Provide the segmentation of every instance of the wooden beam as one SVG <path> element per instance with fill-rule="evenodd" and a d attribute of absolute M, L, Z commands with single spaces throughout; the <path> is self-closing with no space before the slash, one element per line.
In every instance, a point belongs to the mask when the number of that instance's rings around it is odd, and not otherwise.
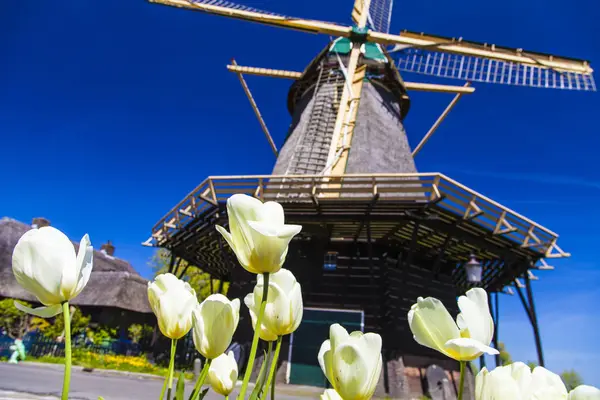
<path fill-rule="evenodd" d="M 302 78 L 303 72 L 275 69 L 254 67 L 235 65 L 227 65 L 227 69 L 232 72 L 237 73 L 260 76 L 277 78 L 292 79 L 296 80 Z M 470 87 L 450 85 L 433 84 L 417 82 L 404 82 L 405 88 L 410 91 L 419 91 L 443 93 L 454 93 L 471 94 L 476 91 L 474 87 Z"/>
<path fill-rule="evenodd" d="M 254 99 L 244 78 L 242 74 L 238 72 L 237 75 L 239 79 L 243 89 L 250 103 L 257 118 L 266 137 L 273 152 L 276 157 L 278 156 L 278 151 L 276 146 L 265 123 Z M 232 64 L 237 65 L 236 61 L 232 58 Z"/>
<path fill-rule="evenodd" d="M 457 93 L 453 99 L 439 117 L 433 125 L 425 135 L 421 141 L 412 152 L 412 156 L 415 157 L 430 138 L 440 125 L 447 116 L 452 109 L 460 99 L 464 93 Z M 470 82 L 466 82 L 464 87 L 469 87 Z"/>
<path fill-rule="evenodd" d="M 471 94 L 475 92 L 475 87 L 449 85 L 433 84 L 417 82 L 404 82 L 405 88 L 410 91 L 418 91 L 431 92 L 444 93 L 467 94 Z"/>
<path fill-rule="evenodd" d="M 273 69 L 243 66 L 237 65 L 227 65 L 227 69 L 232 72 L 237 73 L 260 76 L 293 79 L 295 80 L 301 78 L 303 72 L 301 72 Z"/>

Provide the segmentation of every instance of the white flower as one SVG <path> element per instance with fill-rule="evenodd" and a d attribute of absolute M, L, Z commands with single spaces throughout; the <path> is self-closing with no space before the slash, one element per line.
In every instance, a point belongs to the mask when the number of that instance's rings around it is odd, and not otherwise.
<path fill-rule="evenodd" d="M 284 212 L 282 206 L 275 202 L 268 202 L 264 203 L 253 197 L 241 194 L 236 194 L 229 198 L 227 204 L 230 233 L 220 226 L 216 227 L 226 240 L 236 255 L 241 265 L 250 272 L 256 274 L 277 272 L 284 263 L 289 243 L 294 236 L 299 233 L 302 227 L 297 225 L 285 225 L 284 220 Z"/>
<path fill-rule="evenodd" d="M 269 275 L 269 287 L 265 311 L 261 323 L 261 329 L 259 333 L 260 338 L 266 341 L 271 341 L 276 340 L 278 336 L 288 335 L 295 331 L 298 327 L 302 319 L 303 313 L 303 306 L 301 288 L 294 275 L 288 270 L 282 268 L 277 272 Z M 256 329 L 256 321 L 262 299 L 264 284 L 264 279 L 262 275 L 258 275 L 257 282 L 253 292 L 247 295 L 244 300 L 250 312 L 253 328 Z"/>
<path fill-rule="evenodd" d="M 430 297 L 424 299 L 419 297 L 416 304 L 412 306 L 408 314 L 408 321 L 415 340 L 420 344 L 438 351 L 453 359 L 460 361 L 472 361 L 484 353 L 491 354 L 498 354 L 498 351 L 488 346 L 493 338 L 494 326 L 488 307 L 487 294 L 484 289 L 476 288 L 468 291 L 465 296 L 459 296 L 458 303 L 461 312 L 458 316 L 456 324 L 442 303 L 437 299 Z"/>
<path fill-rule="evenodd" d="M 238 367 L 232 351 L 230 351 L 226 354 L 222 354 L 213 360 L 210 365 L 208 373 L 208 378 L 211 386 L 214 391 L 224 396 L 228 396 L 233 390 L 237 381 L 238 375 Z"/>
<path fill-rule="evenodd" d="M 336 389 L 326 389 L 322 395 L 321 393 L 320 400 L 343 400 L 341 396 L 334 390 Z"/>
<path fill-rule="evenodd" d="M 239 320 L 239 314 L 240 302 L 238 298 L 230 301 L 223 294 L 213 294 L 206 298 L 193 312 L 193 341 L 196 348 L 202 355 L 208 359 L 214 359 L 223 354 L 231 342 L 234 333 L 237 328 Z"/>
<path fill-rule="evenodd" d="M 15 301 L 15 306 L 22 311 L 45 318 L 51 317 L 60 313 L 62 309 L 61 304 L 78 296 L 88 282 L 93 267 L 93 250 L 88 234 L 84 235 L 80 242 L 78 253 L 76 254 L 73 244 L 64 233 L 55 228 L 49 226 L 27 231 L 19 240 L 13 251 L 12 262 L 13 273 L 18 283 L 46 306 L 32 309 Z"/>
<path fill-rule="evenodd" d="M 371 398 L 376 388 L 381 373 L 382 365 L 381 349 L 382 343 L 380 335 L 373 333 L 364 334 L 358 330 L 349 334 L 340 324 L 333 324 L 330 328 L 330 339 L 323 342 L 318 355 L 319 364 L 330 383 L 343 400 L 366 400 Z"/>
<path fill-rule="evenodd" d="M 149 302 L 153 311 L 157 318 L 159 327 L 162 333 L 167 337 L 173 339 L 178 339 L 186 335 L 192 327 L 192 312 L 198 303 L 195 292 L 188 283 L 179 279 L 172 274 L 168 273 L 158 275 L 153 282 L 148 282 L 148 294 Z"/>
<path fill-rule="evenodd" d="M 528 366 L 521 362 L 516 362 L 509 365 L 498 367 L 490 372 L 484 367 L 476 377 L 476 400 L 501 400 L 505 399 L 518 400 L 600 400 L 600 391 L 590 386 L 580 386 L 568 394 L 564 384 L 559 376 L 544 368 L 538 366 L 532 371 Z"/>
<path fill-rule="evenodd" d="M 568 400 L 600 400 L 600 389 L 592 386 L 584 385 L 580 385 L 570 392 L 568 396 Z"/>

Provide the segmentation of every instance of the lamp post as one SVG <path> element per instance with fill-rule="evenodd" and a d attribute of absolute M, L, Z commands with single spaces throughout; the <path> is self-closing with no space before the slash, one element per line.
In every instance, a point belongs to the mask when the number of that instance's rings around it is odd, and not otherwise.
<path fill-rule="evenodd" d="M 467 280 L 470 283 L 477 284 L 481 282 L 482 276 L 482 265 L 476 258 L 472 253 L 470 261 L 465 264 Z"/>

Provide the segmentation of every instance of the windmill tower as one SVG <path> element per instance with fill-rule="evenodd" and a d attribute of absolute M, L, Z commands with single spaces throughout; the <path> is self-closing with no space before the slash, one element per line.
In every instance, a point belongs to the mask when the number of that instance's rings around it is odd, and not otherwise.
<path fill-rule="evenodd" d="M 262 11 L 223 0 L 153 0 L 158 3 L 275 26 L 337 37 L 301 72 L 242 66 L 233 61 L 228 67 L 238 77 L 277 159 L 271 176 L 208 177 L 154 226 L 146 245 L 164 247 L 214 276 L 230 281 L 229 297 L 242 297 L 252 289 L 252 276 L 236 265 L 235 258 L 214 229 L 214 224 L 227 224 L 225 200 L 236 192 L 282 203 L 289 223 L 303 224 L 303 232 L 291 243 L 285 267 L 293 271 L 304 288 L 305 319 L 286 347 L 288 360 L 280 367 L 283 382 L 321 385 L 325 384 L 316 361 L 317 350 L 331 322 L 342 322 L 351 328 L 378 332 L 383 336 L 385 364 L 377 393 L 405 399 L 427 392 L 432 398 L 451 398 L 458 365 L 415 343 L 408 327 L 407 311 L 418 296 L 435 296 L 451 308 L 457 296 L 475 284 L 488 290 L 497 325 L 499 293 L 519 294 L 533 328 L 540 365 L 544 361 L 531 284 L 535 270 L 552 269 L 545 259 L 570 256 L 557 245 L 558 234 L 440 173 L 417 173 L 413 159 L 462 95 L 474 93 L 472 82 L 518 85 L 546 88 L 595 91 L 592 69 L 586 61 L 455 39 L 404 31 L 400 35 L 389 34 L 392 0 L 356 0 L 352 13 L 353 26 L 295 18 Z M 286 140 L 278 150 L 244 79 L 245 73 L 293 80 L 287 99 L 292 121 Z M 410 104 L 411 90 L 455 93 L 453 100 L 414 150 L 410 149 L 403 126 Z M 457 86 L 404 81 L 401 73 L 414 73 L 461 80 L 465 84 Z M 250 338 L 249 318 L 243 314 L 236 340 L 242 344 Z"/>

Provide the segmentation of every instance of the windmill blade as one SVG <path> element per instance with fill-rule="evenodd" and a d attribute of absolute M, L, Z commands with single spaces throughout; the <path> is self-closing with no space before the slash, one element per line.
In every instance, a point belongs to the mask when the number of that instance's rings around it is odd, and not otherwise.
<path fill-rule="evenodd" d="M 393 5 L 393 0 L 372 0 L 369 9 L 369 25 L 373 30 L 385 33 L 389 33 L 390 29 Z"/>
<path fill-rule="evenodd" d="M 397 70 L 433 76 L 479 82 L 545 88 L 588 91 L 596 91 L 595 81 L 592 73 L 571 72 L 548 68 L 541 65 L 532 65 L 495 59 L 431 51 L 419 49 L 409 48 L 399 52 L 396 58 Z"/>
<path fill-rule="evenodd" d="M 370 31 L 367 36 L 368 40 L 384 45 L 398 45 L 395 50 L 405 50 L 409 48 L 415 48 L 448 53 L 492 59 L 531 65 L 542 66 L 566 72 L 577 72 L 590 75 L 593 71 L 588 61 L 534 52 L 525 51 L 518 49 L 497 46 L 492 44 L 465 41 L 461 38 L 450 38 L 419 33 L 404 31 L 399 35 L 388 34 Z"/>
<path fill-rule="evenodd" d="M 349 36 L 352 29 L 351 27 L 343 26 L 334 23 L 312 20 L 291 17 L 280 14 L 262 10 L 225 0 L 148 0 L 152 3 L 160 4 L 218 15 L 237 19 L 250 21 L 272 26 L 289 28 L 306 32 L 319 33 L 336 36 Z"/>

